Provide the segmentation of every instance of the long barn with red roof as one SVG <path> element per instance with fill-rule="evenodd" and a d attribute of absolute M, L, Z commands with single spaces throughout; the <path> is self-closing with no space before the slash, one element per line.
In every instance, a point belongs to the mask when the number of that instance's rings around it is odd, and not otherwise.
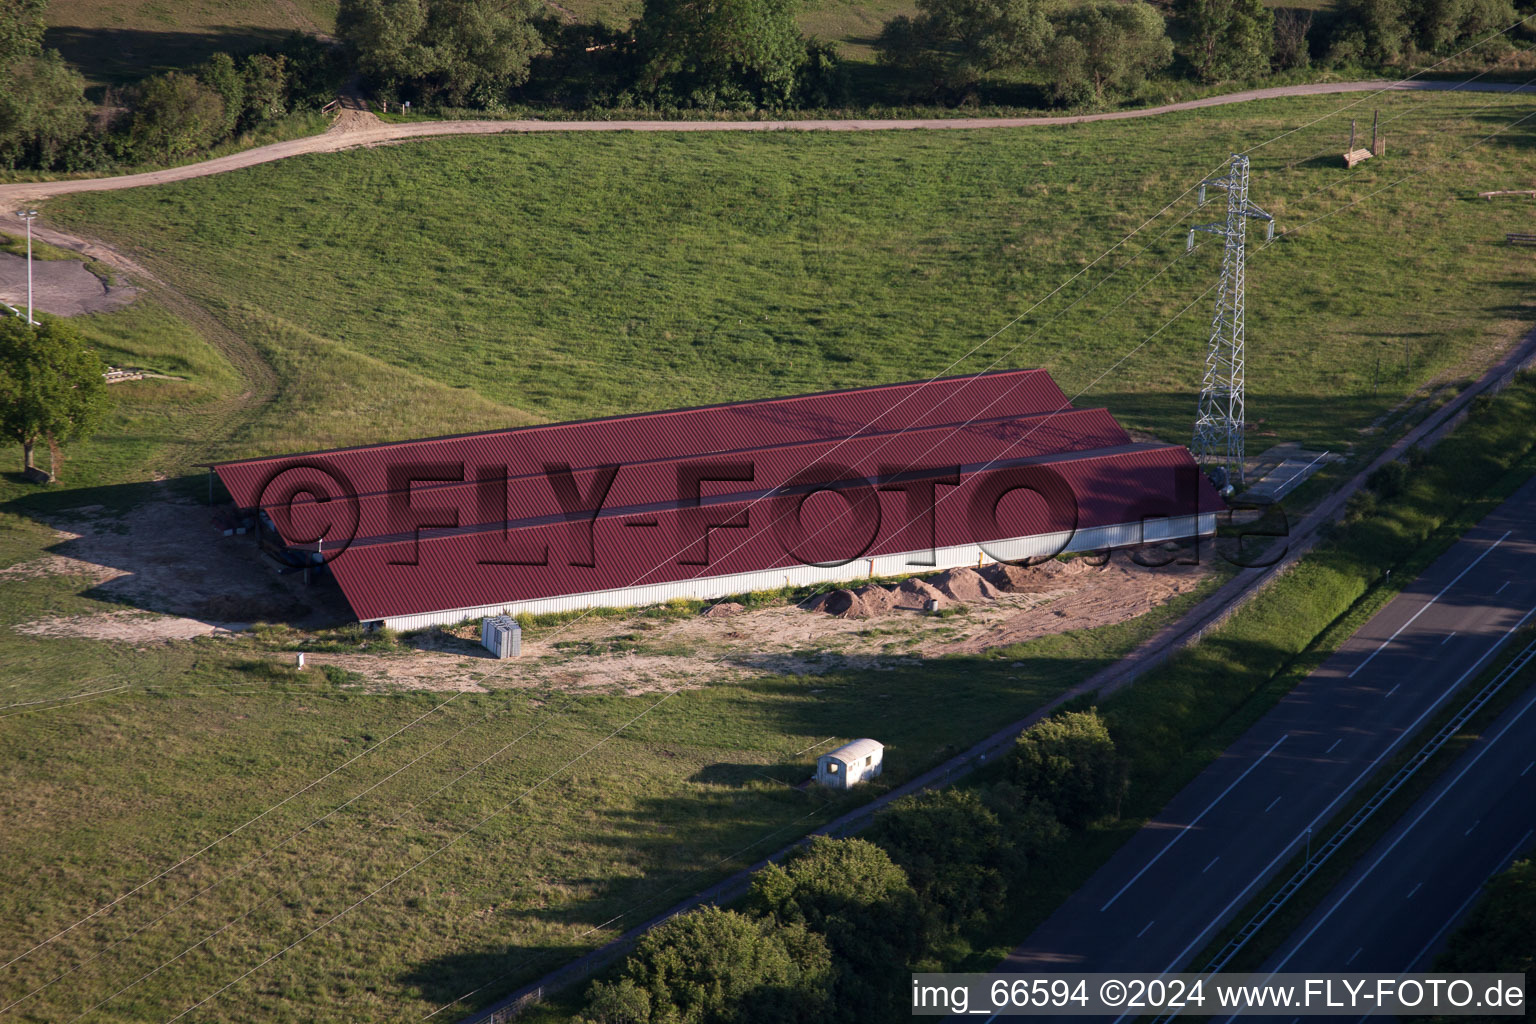
<path fill-rule="evenodd" d="M 760 590 L 1127 546 L 1211 534 L 1223 503 L 1183 446 L 1135 443 L 1106 410 L 1074 408 L 1045 370 L 1021 370 L 222 463 L 213 467 L 238 506 L 260 517 L 269 551 L 293 565 L 327 565 L 359 620 L 406 630 L 500 613 L 536 613 L 655 603 L 678 597 L 710 599 Z"/>

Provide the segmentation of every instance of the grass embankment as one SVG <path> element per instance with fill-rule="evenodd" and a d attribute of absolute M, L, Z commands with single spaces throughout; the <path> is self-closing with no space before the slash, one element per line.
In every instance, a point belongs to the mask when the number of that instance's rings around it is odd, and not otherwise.
<path fill-rule="evenodd" d="M 135 248 L 182 288 L 254 329 L 269 359 L 295 359 L 322 342 L 373 365 L 405 371 L 504 408 L 509 421 L 595 415 L 867 384 L 999 366 L 1044 365 L 1081 401 L 1107 404 L 1131 427 L 1182 440 L 1200 375 L 1218 254 L 1208 245 L 1149 280 L 1184 251 L 1184 228 L 1211 215 L 1188 199 L 1156 212 L 1236 149 L 1287 131 L 1349 101 L 1326 97 L 1201 111 L 1150 120 L 1024 131 L 720 136 L 626 134 L 441 140 L 293 160 L 166 187 L 68 197 L 48 204 L 48 216 Z M 1291 234 L 1253 256 L 1249 273 L 1248 405 L 1259 449 L 1266 434 L 1342 451 L 1425 379 L 1462 376 L 1522 330 L 1530 312 L 1518 303 L 1528 257 L 1504 245 L 1503 232 L 1521 227 L 1524 207 L 1474 200 L 1476 187 L 1530 177 L 1536 162 L 1521 132 L 1458 151 L 1531 110 L 1526 98 L 1420 94 L 1373 99 L 1391 121 L 1392 152 L 1346 173 L 1336 162 L 1348 111 L 1256 152 L 1253 194 Z M 410 436 L 423 426 L 405 403 L 377 416 L 399 378 L 352 377 L 298 424 L 285 407 L 228 455 Z M 1151 217 L 1153 223 L 1131 243 L 1066 285 L 1088 259 Z M 987 338 L 1061 284 L 1065 288 L 992 341 Z"/>

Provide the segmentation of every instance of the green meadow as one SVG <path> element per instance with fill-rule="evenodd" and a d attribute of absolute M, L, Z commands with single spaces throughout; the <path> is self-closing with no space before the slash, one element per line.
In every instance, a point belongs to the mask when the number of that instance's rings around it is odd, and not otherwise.
<path fill-rule="evenodd" d="M 560 134 L 441 140 L 293 160 L 159 188 L 75 196 L 50 203 L 48 216 L 126 246 L 277 359 L 308 359 L 316 349 L 380 369 L 376 382 L 347 373 L 330 408 L 283 414 L 260 433 L 262 441 L 305 447 L 411 435 L 414 423 L 353 414 L 351 401 L 389 400 L 401 372 L 534 419 L 600 415 L 1019 366 L 1044 366 L 1082 403 L 1105 403 L 1131 426 L 1177 441 L 1189 430 L 1221 255 L 1208 234 L 1186 254 L 1186 227 L 1219 215 L 1181 195 L 1236 150 L 1290 132 L 1253 154 L 1252 199 L 1277 216 L 1278 242 L 1253 249 L 1248 278 L 1248 412 L 1278 438 L 1339 450 L 1426 381 L 1466 374 L 1530 320 L 1522 300 L 1530 254 L 1503 241 L 1528 220 L 1524 203 L 1477 201 L 1475 192 L 1530 179 L 1535 118 L 1527 98 L 1423 94 L 1266 102 L 1136 121 L 1017 131 L 719 134 Z M 1348 173 L 1340 165 L 1350 120 L 1381 109 L 1390 151 Z M 1090 261 L 1142 224 L 1144 229 L 1105 258 Z M 1472 149 L 1470 145 L 1524 117 L 1525 121 Z M 1351 111 L 1302 127 L 1349 102 Z"/>
<path fill-rule="evenodd" d="M 64 482 L 46 491 L 0 476 L 0 571 L 30 564 L 58 546 L 52 515 L 88 505 L 107 529 L 155 496 L 199 494 L 198 461 L 1020 366 L 1047 366 L 1079 404 L 1105 404 L 1129 426 L 1174 441 L 1189 432 L 1219 257 L 1209 242 L 1185 254 L 1185 228 L 1218 215 L 1181 194 L 1234 151 L 1297 129 L 1254 153 L 1253 200 L 1276 215 L 1282 235 L 1253 253 L 1249 276 L 1249 409 L 1260 437 L 1364 454 L 1401 425 L 1406 402 L 1468 378 L 1529 327 L 1530 252 L 1505 246 L 1503 232 L 1525 230 L 1528 204 L 1478 201 L 1476 191 L 1530 182 L 1536 108 L 1528 98 L 1423 94 L 1249 104 L 1150 120 L 1019 131 L 714 134 L 558 134 L 427 141 L 293 160 L 184 184 L 50 201 L 46 218 L 116 244 L 164 279 L 131 307 L 79 321 L 108 360 L 168 376 L 114 387 L 117 408 L 100 436 L 66 448 Z M 153 644 L 35 636 L 14 628 L 41 618 L 122 611 L 79 575 L 16 572 L 0 590 L 0 1013 L 36 1021 L 182 1020 L 416 1020 L 471 992 L 436 1021 L 496 997 L 853 805 L 790 789 L 828 739 L 873 734 L 890 744 L 893 785 L 1032 709 L 1129 649 L 1190 600 L 1123 625 L 1032 642 L 977 658 L 903 659 L 816 676 L 690 681 L 675 695 L 570 694 L 544 689 L 366 694 L 339 678 L 279 668 L 285 646 L 269 634 Z M 1388 124 L 1389 154 L 1349 173 L 1338 164 L 1349 119 L 1378 107 Z"/>

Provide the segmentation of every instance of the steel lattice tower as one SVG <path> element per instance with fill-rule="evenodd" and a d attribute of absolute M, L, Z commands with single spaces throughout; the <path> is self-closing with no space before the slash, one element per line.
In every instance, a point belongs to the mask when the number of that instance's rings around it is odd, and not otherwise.
<path fill-rule="evenodd" d="M 1193 249 L 1195 231 L 1209 232 L 1224 239 L 1221 277 L 1210 331 L 1203 382 L 1191 449 L 1196 459 L 1207 471 L 1220 489 L 1244 483 L 1245 277 L 1247 221 L 1252 218 L 1267 222 L 1267 240 L 1273 238 L 1273 218 L 1249 201 L 1249 160 L 1245 155 L 1233 154 L 1227 174 L 1206 180 L 1200 184 L 1199 203 L 1204 206 L 1208 187 L 1226 192 L 1226 220 L 1191 227 L 1187 245 Z"/>

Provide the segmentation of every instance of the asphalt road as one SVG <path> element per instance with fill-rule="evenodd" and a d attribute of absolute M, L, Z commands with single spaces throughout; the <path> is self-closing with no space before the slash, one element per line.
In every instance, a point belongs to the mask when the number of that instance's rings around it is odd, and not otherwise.
<path fill-rule="evenodd" d="M 1532 480 L 1463 538 L 1195 779 L 996 969 L 1001 972 L 1072 971 L 1169 971 L 1183 968 L 1273 873 L 1309 842 L 1308 829 L 1320 830 L 1353 792 L 1461 687 L 1485 668 L 1519 626 L 1536 618 L 1536 480 Z M 1512 813 L 1508 805 L 1491 810 L 1480 827 L 1492 834 L 1493 820 Z"/>
<path fill-rule="evenodd" d="M 1507 865 L 1536 838 L 1536 691 L 1535 687 L 1501 715 L 1356 865 L 1264 968 L 1268 971 L 1355 971 L 1393 973 L 1429 969 L 1453 927 L 1474 902 L 1484 882 Z"/>

